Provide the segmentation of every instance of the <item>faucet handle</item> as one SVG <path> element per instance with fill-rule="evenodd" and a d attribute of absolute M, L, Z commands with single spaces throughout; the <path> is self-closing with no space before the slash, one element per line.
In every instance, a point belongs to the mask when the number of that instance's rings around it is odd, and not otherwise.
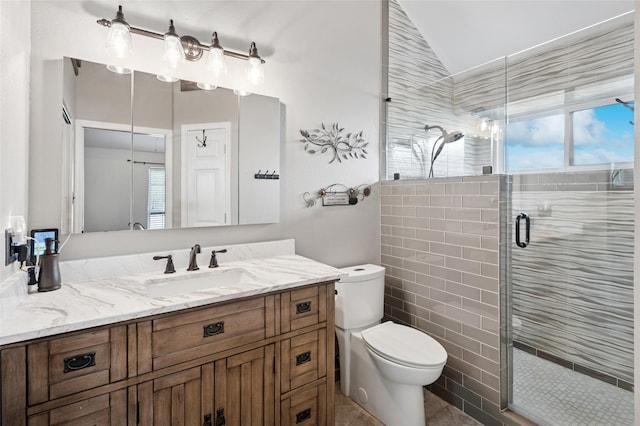
<path fill-rule="evenodd" d="M 155 256 L 154 255 L 153 260 L 167 259 L 167 262 L 164 273 L 166 274 L 175 273 L 175 269 L 172 258 L 172 255 L 168 255 L 164 256 Z"/>
<path fill-rule="evenodd" d="M 219 266 L 218 263 L 216 255 L 218 253 L 226 253 L 227 251 L 227 249 L 224 249 L 220 250 L 213 250 L 211 254 L 210 265 L 209 263 L 209 268 L 215 268 Z"/>

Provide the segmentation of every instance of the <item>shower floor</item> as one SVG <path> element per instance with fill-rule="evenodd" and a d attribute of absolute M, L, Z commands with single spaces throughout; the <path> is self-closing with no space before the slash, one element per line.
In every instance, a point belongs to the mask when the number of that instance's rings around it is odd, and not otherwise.
<path fill-rule="evenodd" d="M 633 425 L 634 408 L 633 403 L 633 393 L 580 373 L 514 348 L 513 353 L 513 401 L 511 406 L 513 410 L 542 425 L 557 426 L 593 425 L 598 426 L 604 425 L 615 426 Z"/>

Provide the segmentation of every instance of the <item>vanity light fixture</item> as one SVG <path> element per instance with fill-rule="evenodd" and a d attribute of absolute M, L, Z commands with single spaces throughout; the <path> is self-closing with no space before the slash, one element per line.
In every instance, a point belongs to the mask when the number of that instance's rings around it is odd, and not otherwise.
<path fill-rule="evenodd" d="M 251 42 L 249 52 L 245 54 L 222 48 L 219 41 L 217 32 L 212 32 L 211 45 L 203 44 L 193 36 L 185 35 L 180 36 L 176 33 L 173 21 L 171 19 L 167 33 L 159 33 L 131 26 L 126 22 L 121 6 L 119 6 L 116 16 L 113 20 L 99 19 L 97 23 L 109 29 L 107 40 L 107 48 L 115 58 L 125 59 L 134 52 L 131 34 L 135 34 L 157 39 L 164 41 L 164 59 L 172 68 L 176 68 L 186 60 L 191 62 L 198 61 L 208 51 L 206 68 L 215 79 L 227 73 L 226 56 L 247 61 L 246 75 L 251 84 L 258 85 L 264 83 L 264 60 L 259 55 L 255 42 Z M 111 67 L 111 71 L 118 72 L 116 68 L 129 69 L 120 67 Z M 167 79 L 162 81 L 171 81 Z"/>

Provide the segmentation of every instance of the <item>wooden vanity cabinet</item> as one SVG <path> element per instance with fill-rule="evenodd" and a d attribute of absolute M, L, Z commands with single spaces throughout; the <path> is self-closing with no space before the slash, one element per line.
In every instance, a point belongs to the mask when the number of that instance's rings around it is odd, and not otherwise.
<path fill-rule="evenodd" d="M 334 421 L 334 337 L 334 284 L 329 282 L 160 315 L 149 318 L 0 347 L 1 425 L 215 425 L 224 417 L 225 425 L 332 425 Z"/>

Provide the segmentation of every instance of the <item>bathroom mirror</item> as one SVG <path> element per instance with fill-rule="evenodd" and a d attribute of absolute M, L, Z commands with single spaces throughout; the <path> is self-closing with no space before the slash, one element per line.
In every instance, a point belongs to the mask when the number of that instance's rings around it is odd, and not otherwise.
<path fill-rule="evenodd" d="M 134 229 L 138 230 L 265 223 L 279 222 L 279 189 L 280 133 L 280 104 L 278 99 L 254 94 L 241 96 L 228 89 L 202 90 L 196 83 L 180 80 L 173 82 L 161 81 L 156 75 L 137 71 L 127 74 L 113 73 L 103 64 L 64 58 L 63 117 L 65 121 L 64 141 L 68 174 L 65 178 L 63 222 L 72 233 Z"/>

